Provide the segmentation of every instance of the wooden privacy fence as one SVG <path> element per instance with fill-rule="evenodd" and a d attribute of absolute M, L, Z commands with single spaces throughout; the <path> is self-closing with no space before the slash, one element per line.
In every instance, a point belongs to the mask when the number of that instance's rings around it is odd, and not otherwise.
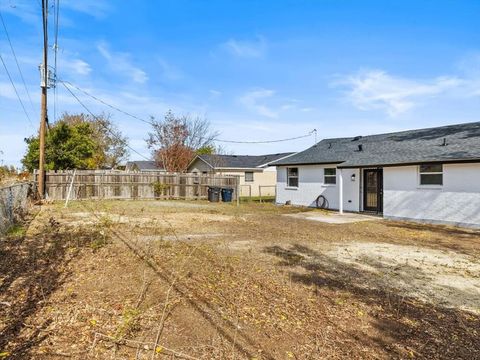
<path fill-rule="evenodd" d="M 208 186 L 213 186 L 233 189 L 233 200 L 237 200 L 239 180 L 238 176 L 199 175 L 187 173 L 183 174 L 168 173 L 152 171 L 136 172 L 130 172 L 111 170 L 68 170 L 64 171 L 50 171 L 46 173 L 45 186 L 46 193 L 49 199 L 55 200 L 108 199 L 207 199 Z"/>

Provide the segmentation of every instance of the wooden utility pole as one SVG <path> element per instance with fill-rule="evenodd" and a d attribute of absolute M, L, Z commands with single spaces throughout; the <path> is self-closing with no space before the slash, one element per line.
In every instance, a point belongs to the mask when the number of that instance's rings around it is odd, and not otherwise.
<path fill-rule="evenodd" d="M 42 0 L 42 9 L 43 31 L 43 67 L 40 68 L 42 72 L 41 77 L 43 76 L 43 80 L 41 80 L 41 113 L 40 118 L 39 141 L 39 161 L 38 184 L 38 194 L 41 200 L 43 199 L 45 194 L 45 140 L 47 116 L 47 99 L 48 77 L 48 65 L 47 61 L 48 53 L 48 29 L 47 25 L 48 15 L 48 0 Z"/>

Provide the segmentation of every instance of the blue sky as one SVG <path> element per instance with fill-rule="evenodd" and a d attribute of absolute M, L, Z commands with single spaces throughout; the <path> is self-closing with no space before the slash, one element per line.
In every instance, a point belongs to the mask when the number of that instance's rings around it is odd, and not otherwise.
<path fill-rule="evenodd" d="M 142 117 L 161 117 L 170 108 L 176 113 L 207 116 L 224 139 L 252 141 L 285 138 L 306 134 L 315 127 L 319 138 L 367 134 L 480 120 L 480 0 L 395 1 L 288 0 L 264 1 L 235 0 L 137 0 L 133 2 L 117 0 L 60 0 L 58 76 L 127 111 Z M 25 150 L 23 138 L 36 132 L 40 105 L 38 65 L 41 61 L 41 25 L 39 0 L 0 0 L 0 6 L 29 89 L 33 105 L 29 102 L 4 34 L 0 27 L 0 49 L 31 118 L 32 124 L 25 117 L 4 70 L 0 67 L 0 149 L 4 163 L 18 165 Z M 130 139 L 130 145 L 145 156 L 149 155 L 144 142 L 149 126 L 115 112 L 80 94 L 80 98 L 95 112 L 110 112 L 113 119 Z M 240 155 L 302 150 L 314 143 L 311 137 L 290 142 L 260 145 L 223 145 L 230 151 Z M 56 113 L 82 111 L 82 107 L 60 86 L 56 98 Z M 53 91 L 50 91 L 49 118 L 54 118 Z M 50 29 L 50 45 L 53 45 L 53 25 Z"/>

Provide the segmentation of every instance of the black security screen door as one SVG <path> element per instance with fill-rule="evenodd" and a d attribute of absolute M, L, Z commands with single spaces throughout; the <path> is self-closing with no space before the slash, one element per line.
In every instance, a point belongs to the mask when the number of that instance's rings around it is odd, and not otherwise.
<path fill-rule="evenodd" d="M 364 169 L 364 211 L 373 211 L 379 213 L 383 211 L 383 169 Z"/>

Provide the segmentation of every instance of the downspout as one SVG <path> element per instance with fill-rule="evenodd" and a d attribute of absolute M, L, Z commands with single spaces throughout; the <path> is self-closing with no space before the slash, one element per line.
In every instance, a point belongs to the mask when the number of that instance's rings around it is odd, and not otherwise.
<path fill-rule="evenodd" d="M 342 214 L 343 214 L 343 175 L 341 167 L 339 170 L 339 213 Z"/>

